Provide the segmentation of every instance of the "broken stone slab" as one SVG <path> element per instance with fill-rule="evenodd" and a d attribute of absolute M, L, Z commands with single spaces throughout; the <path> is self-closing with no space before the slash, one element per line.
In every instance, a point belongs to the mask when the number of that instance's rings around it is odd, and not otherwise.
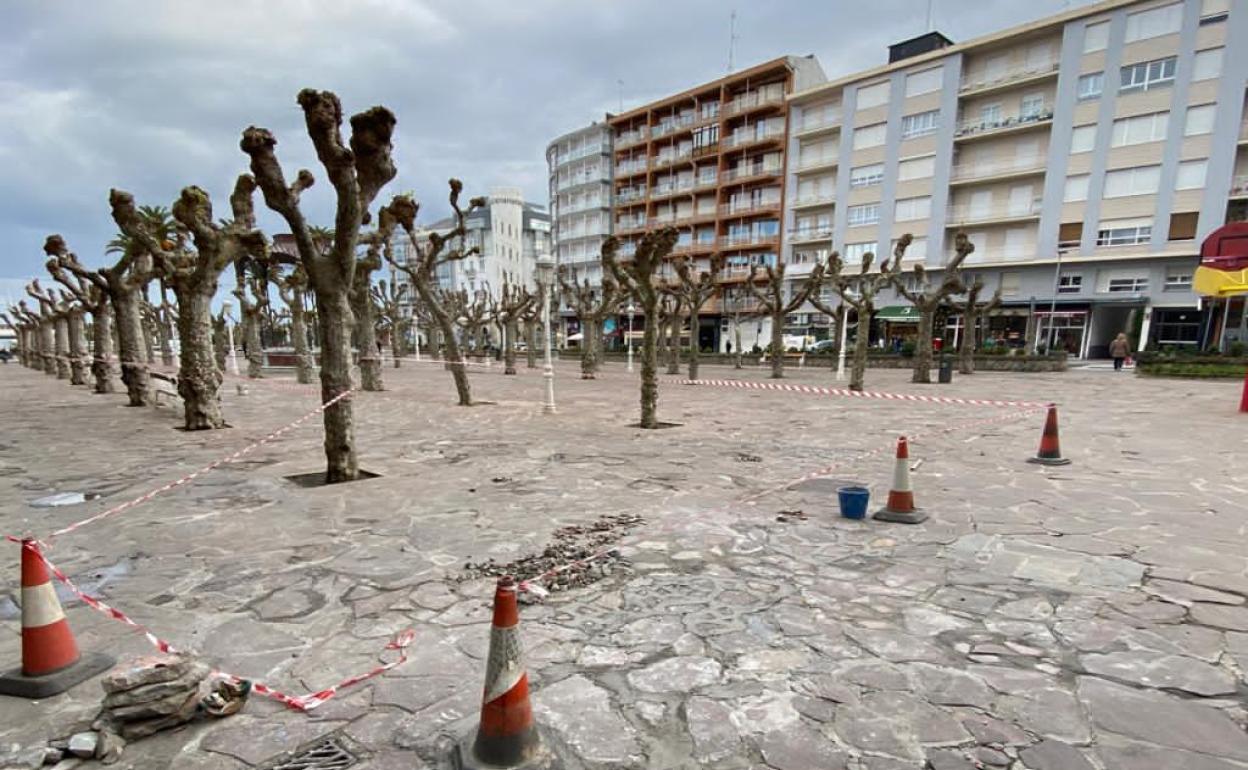
<path fill-rule="evenodd" d="M 540 723 L 557 733 L 566 745 L 586 762 L 607 764 L 614 768 L 645 767 L 645 761 L 633 729 L 612 706 L 608 691 L 597 685 L 587 678 L 578 674 L 543 687 L 534 697 L 534 713 Z"/>
<path fill-rule="evenodd" d="M 722 704 L 710 699 L 696 696 L 689 699 L 685 709 L 689 732 L 693 740 L 695 758 L 702 763 L 713 763 L 733 755 L 739 751 L 739 740 L 737 732 L 730 722 L 731 712 Z"/>
<path fill-rule="evenodd" d="M 119 734 L 109 731 L 99 732 L 99 739 L 94 757 L 106 765 L 113 764 L 120 760 L 127 742 Z"/>
<path fill-rule="evenodd" d="M 1046 739 L 1021 751 L 1019 756 L 1028 768 L 1035 770 L 1094 770 L 1093 766 L 1083 753 L 1070 744 L 1054 739 Z"/>
<path fill-rule="evenodd" d="M 187 654 L 161 654 L 139 657 L 121 662 L 103 676 L 101 683 L 106 693 L 111 694 L 134 689 L 141 686 L 172 681 L 184 676 L 189 672 L 194 664 L 194 659 Z"/>
<path fill-rule="evenodd" d="M 193 713 L 199 700 L 199 693 L 197 688 L 189 692 L 180 691 L 159 700 L 112 708 L 108 709 L 108 713 L 117 720 L 123 723 L 176 715 Z"/>
<path fill-rule="evenodd" d="M 1089 673 L 1158 689 L 1176 689 L 1202 696 L 1228 695 L 1238 691 L 1235 677 L 1225 669 L 1184 656 L 1137 650 L 1083 655 L 1079 660 Z"/>
<path fill-rule="evenodd" d="M 844 770 L 847 765 L 847 755 L 821 734 L 799 724 L 789 729 L 767 733 L 757 743 L 767 765 L 778 770 Z"/>
<path fill-rule="evenodd" d="M 1193 605 L 1189 611 L 1189 615 L 1193 622 L 1234 631 L 1248 631 L 1248 608 L 1199 602 Z"/>
<path fill-rule="evenodd" d="M 628 681 L 640 691 L 652 693 L 667 692 L 684 692 L 716 682 L 720 679 L 722 668 L 719 662 L 711 658 L 696 656 L 681 656 L 660 661 L 640 670 L 628 673 Z"/>
<path fill-rule="evenodd" d="M 210 667 L 200 662 L 195 662 L 185 674 L 173 680 L 138 686 L 131 689 L 111 693 L 105 696 L 103 703 L 105 708 L 123 707 L 152 702 L 171 697 L 180 693 L 185 694 L 195 691 L 210 672 Z"/>
<path fill-rule="evenodd" d="M 1153 692 L 1137 690 L 1085 675 L 1079 679 L 1079 695 L 1087 706 L 1096 729 L 1150 743 L 1229 759 L 1248 760 L 1248 734 L 1225 713 L 1215 708 Z"/>

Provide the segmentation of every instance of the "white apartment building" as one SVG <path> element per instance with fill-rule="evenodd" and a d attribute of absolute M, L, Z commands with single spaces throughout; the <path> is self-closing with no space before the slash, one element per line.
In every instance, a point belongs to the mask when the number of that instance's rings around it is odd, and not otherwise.
<path fill-rule="evenodd" d="M 1242 218 L 1248 195 L 1248 131 L 1243 120 L 1248 73 L 1248 3 L 1237 0 L 1108 0 L 958 45 L 934 32 L 890 47 L 890 63 L 807 89 L 789 97 L 789 166 L 786 182 L 782 255 L 794 279 L 835 248 L 855 271 L 864 252 L 887 253 L 904 232 L 915 236 L 907 260 L 939 271 L 951 255 L 954 235 L 964 231 L 976 248 L 966 272 L 981 275 L 989 293 L 1000 287 L 1005 304 L 991 319 L 994 336 L 1039 347 L 1049 341 L 1080 357 L 1102 357 L 1109 340 L 1124 330 L 1141 349 L 1148 344 L 1207 344 L 1214 315 L 1190 290 L 1202 239 L 1229 218 Z M 813 314 L 790 318 L 794 328 L 814 324 Z"/>
<path fill-rule="evenodd" d="M 554 255 L 558 264 L 573 267 L 579 278 L 587 278 L 595 284 L 601 281 L 600 251 L 603 242 L 612 232 L 611 204 L 612 164 L 612 133 L 605 122 L 596 122 L 560 137 L 549 143 L 546 152 L 549 176 L 549 191 L 551 230 L 554 242 Z"/>

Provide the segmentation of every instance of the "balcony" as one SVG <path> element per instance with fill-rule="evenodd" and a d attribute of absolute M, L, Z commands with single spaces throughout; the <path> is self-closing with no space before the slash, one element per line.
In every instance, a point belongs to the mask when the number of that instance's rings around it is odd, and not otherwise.
<path fill-rule="evenodd" d="M 784 104 L 784 94 L 761 94 L 757 91 L 740 95 L 728 102 L 723 111 L 723 115 L 733 115 L 759 108 Z"/>
<path fill-rule="evenodd" d="M 615 140 L 615 148 L 618 149 L 634 145 L 645 141 L 648 137 L 649 132 L 647 127 L 643 126 L 635 130 L 623 133 L 617 136 Z"/>
<path fill-rule="evenodd" d="M 1016 84 L 1025 81 L 1039 80 L 1056 74 L 1060 65 L 1059 59 L 1053 59 L 1038 63 L 1023 65 L 993 73 L 983 72 L 967 72 L 959 89 L 960 94 L 987 92 Z"/>
<path fill-rule="evenodd" d="M 798 172 L 803 172 L 817 170 L 834 167 L 839 163 L 839 148 L 834 148 L 831 152 L 823 155 L 799 159 L 797 166 Z"/>
<path fill-rule="evenodd" d="M 951 182 L 956 183 L 1002 177 L 1023 175 L 1035 173 L 1044 173 L 1047 161 L 1047 155 L 1037 153 L 1025 156 L 1006 158 L 987 158 L 957 165 L 952 169 Z"/>
<path fill-rule="evenodd" d="M 808 242 L 827 241 L 831 239 L 833 234 L 833 228 L 830 226 L 810 227 L 802 227 L 789 230 L 788 234 L 790 243 Z"/>
<path fill-rule="evenodd" d="M 766 247 L 774 247 L 778 245 L 779 239 L 778 234 L 746 233 L 742 234 L 730 234 L 720 238 L 720 243 L 725 249 L 732 248 L 736 249 Z"/>
<path fill-rule="evenodd" d="M 842 118 L 839 113 L 830 116 L 826 115 L 811 119 L 807 119 L 803 121 L 801 126 L 796 128 L 794 134 L 800 137 L 816 134 L 828 130 L 840 127 Z"/>
<path fill-rule="evenodd" d="M 667 197 L 677 194 L 693 190 L 695 185 L 692 179 L 673 182 L 671 181 L 661 182 L 653 186 L 651 194 L 652 199 Z"/>
<path fill-rule="evenodd" d="M 824 193 L 817 193 L 796 197 L 792 202 L 793 208 L 804 208 L 834 204 L 835 194 L 831 192 Z"/>
<path fill-rule="evenodd" d="M 710 240 L 708 241 L 693 241 L 677 244 L 673 249 L 671 254 L 678 255 L 711 252 L 715 249 L 716 240 Z"/>
<path fill-rule="evenodd" d="M 614 202 L 618 205 L 628 204 L 644 200 L 647 193 L 647 188 L 643 186 L 641 187 L 627 188 L 616 193 L 614 197 Z"/>
<path fill-rule="evenodd" d="M 600 145 L 591 145 L 558 157 L 556 161 L 557 165 L 563 165 L 590 156 L 602 154 L 606 148 Z"/>
<path fill-rule="evenodd" d="M 725 182 L 741 182 L 752 179 L 779 176 L 782 172 L 782 166 L 778 164 L 755 164 L 744 168 L 740 167 L 728 170 L 723 174 Z"/>
<path fill-rule="evenodd" d="M 782 139 L 784 135 L 784 130 L 782 126 L 769 128 L 761 132 L 755 131 L 743 131 L 732 134 L 721 141 L 721 147 L 725 149 L 733 149 Z"/>
<path fill-rule="evenodd" d="M 1230 198 L 1248 198 L 1248 175 L 1241 175 L 1233 178 L 1231 183 L 1229 195 Z"/>
<path fill-rule="evenodd" d="M 1051 122 L 1053 115 L 1053 109 L 1051 105 L 1047 105 L 1027 113 L 1006 118 L 992 119 L 965 119 L 959 122 L 956 130 L 955 139 L 968 139 L 1038 127 Z"/>
<path fill-rule="evenodd" d="M 675 133 L 683 129 L 689 128 L 697 122 L 697 117 L 695 113 L 690 113 L 661 123 L 653 128 L 652 133 L 652 137 L 656 139 L 660 137 Z"/>
<path fill-rule="evenodd" d="M 620 219 L 616 221 L 615 228 L 617 232 L 625 232 L 645 229 L 646 225 L 646 221 L 644 217 Z"/>
<path fill-rule="evenodd" d="M 615 168 L 615 173 L 617 177 L 625 177 L 645 172 L 649 166 L 645 159 L 636 160 L 618 163 Z"/>
<path fill-rule="evenodd" d="M 581 185 L 597 183 L 606 183 L 608 180 L 599 175 L 596 173 L 577 174 L 566 178 L 560 179 L 556 188 L 559 193 Z"/>
<path fill-rule="evenodd" d="M 559 208 L 559 215 L 568 215 L 590 210 L 605 208 L 607 204 L 603 201 L 595 199 L 585 201 L 575 204 L 569 204 Z"/>
<path fill-rule="evenodd" d="M 719 208 L 721 216 L 728 217 L 748 215 L 761 212 L 776 212 L 780 207 L 779 199 L 772 201 L 745 201 L 733 203 L 721 204 Z"/>
<path fill-rule="evenodd" d="M 654 156 L 650 165 L 652 169 L 657 170 L 677 163 L 691 160 L 693 156 L 692 148 L 667 155 L 661 154 Z"/>
<path fill-rule="evenodd" d="M 982 207 L 975 207 L 967 205 L 950 207 L 947 219 L 948 226 L 956 226 L 965 224 L 1018 221 L 1039 218 L 1042 206 L 1042 198 L 1036 198 L 1026 203 L 1002 206 Z"/>
<path fill-rule="evenodd" d="M 718 173 L 706 177 L 700 176 L 696 179 L 693 189 L 698 190 L 708 189 L 716 187 L 718 184 Z"/>

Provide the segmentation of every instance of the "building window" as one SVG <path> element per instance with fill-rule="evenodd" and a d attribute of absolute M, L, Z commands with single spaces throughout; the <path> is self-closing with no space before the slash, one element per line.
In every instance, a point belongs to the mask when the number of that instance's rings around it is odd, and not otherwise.
<path fill-rule="evenodd" d="M 1086 201 L 1088 196 L 1090 175 L 1086 174 L 1068 176 L 1065 183 L 1063 202 L 1075 202 Z"/>
<path fill-rule="evenodd" d="M 1194 81 L 1198 81 L 1216 78 L 1221 76 L 1224 48 L 1214 48 L 1196 52 L 1194 57 L 1192 79 Z"/>
<path fill-rule="evenodd" d="M 931 198 L 927 196 L 919 197 L 900 199 L 896 201 L 895 208 L 894 220 L 898 222 L 925 219 L 931 216 Z"/>
<path fill-rule="evenodd" d="M 856 105 L 858 110 L 863 110 L 879 106 L 884 104 L 889 100 L 890 84 L 889 80 L 859 88 L 857 92 L 857 98 Z"/>
<path fill-rule="evenodd" d="M 905 260 L 925 260 L 928 252 L 927 247 L 927 238 L 923 237 L 914 237 L 911 242 L 905 253 Z M 890 258 L 897 248 L 898 240 L 893 240 L 890 245 Z"/>
<path fill-rule="evenodd" d="M 1113 278 L 1109 279 L 1106 289 L 1107 293 L 1139 293 L 1146 292 L 1148 288 L 1148 280 L 1147 276 L 1129 277 Z"/>
<path fill-rule="evenodd" d="M 859 150 L 882 145 L 884 144 L 886 136 L 886 123 L 880 123 L 861 127 L 854 130 L 852 146 L 854 150 Z"/>
<path fill-rule="evenodd" d="M 879 223 L 879 209 L 880 207 L 878 203 L 871 203 L 848 207 L 847 212 L 849 226 L 860 226 L 873 225 Z"/>
<path fill-rule="evenodd" d="M 898 181 L 932 177 L 934 173 L 934 166 L 935 156 L 928 156 L 901 160 L 898 165 Z"/>
<path fill-rule="evenodd" d="M 1000 291 L 1002 296 L 1018 296 L 1021 286 L 1021 274 L 1018 272 L 1002 272 L 1000 275 Z"/>
<path fill-rule="evenodd" d="M 1020 119 L 1024 120 L 1033 120 L 1041 117 L 1045 107 L 1045 100 L 1043 94 L 1037 93 L 1023 96 L 1020 103 Z"/>
<path fill-rule="evenodd" d="M 714 147 L 718 144 L 719 134 L 719 124 L 712 124 L 693 131 L 692 138 L 695 151 L 706 150 Z"/>
<path fill-rule="evenodd" d="M 1195 239 L 1198 219 L 1198 212 L 1178 212 L 1171 214 L 1168 236 L 1168 241 L 1190 241 Z"/>
<path fill-rule="evenodd" d="M 883 178 L 884 168 L 884 164 L 872 164 L 851 169 L 850 180 L 850 184 L 851 188 L 860 188 L 880 184 Z"/>
<path fill-rule="evenodd" d="M 1183 161 L 1178 164 L 1176 179 L 1176 190 L 1199 189 L 1204 187 L 1206 179 L 1207 163 L 1206 159 Z"/>
<path fill-rule="evenodd" d="M 939 90 L 942 86 L 943 74 L 943 67 L 937 67 L 907 74 L 905 82 L 905 97 L 911 97 Z"/>
<path fill-rule="evenodd" d="M 846 243 L 844 249 L 845 254 L 844 258 L 845 264 L 854 265 L 859 264 L 867 253 L 877 253 L 877 244 L 873 242 L 858 242 L 856 243 Z"/>
<path fill-rule="evenodd" d="M 702 119 L 711 119 L 719 116 L 720 110 L 720 102 L 717 100 L 702 103 L 700 106 L 700 115 Z"/>
<path fill-rule="evenodd" d="M 1104 72 L 1096 72 L 1083 75 L 1079 78 L 1077 86 L 1077 97 L 1080 101 L 1096 99 L 1100 97 L 1103 90 L 1104 76 Z"/>
<path fill-rule="evenodd" d="M 1081 222 L 1070 222 L 1066 223 L 1062 223 L 1059 227 L 1058 244 L 1059 250 L 1064 249 L 1076 248 L 1080 245 L 1083 225 Z"/>
<path fill-rule="evenodd" d="M 1156 194 L 1159 188 L 1160 176 L 1160 166 L 1156 165 L 1120 169 L 1107 172 L 1105 177 L 1103 198 L 1116 198 L 1140 195 Z"/>
<path fill-rule="evenodd" d="M 1228 18 L 1230 6 L 1230 0 L 1203 0 L 1202 5 L 1200 23 L 1202 25 L 1212 24 L 1222 22 Z"/>
<path fill-rule="evenodd" d="M 1212 132 L 1217 105 L 1211 104 L 1188 107 L 1185 120 L 1184 136 L 1190 136 L 1208 134 Z"/>
<path fill-rule="evenodd" d="M 1131 42 L 1179 32 L 1182 22 L 1182 3 L 1172 4 L 1130 14 L 1127 18 L 1125 41 Z"/>
<path fill-rule="evenodd" d="M 1075 127 L 1072 132 L 1071 149 L 1071 154 L 1091 151 L 1095 145 L 1097 125 L 1093 124 L 1089 124 Z"/>
<path fill-rule="evenodd" d="M 1102 50 L 1107 49 L 1109 32 L 1109 21 L 1104 21 L 1087 25 L 1085 29 L 1084 46 L 1084 53 L 1090 53 Z"/>
<path fill-rule="evenodd" d="M 1181 291 L 1190 290 L 1192 285 L 1193 273 L 1190 268 L 1168 268 L 1166 274 L 1164 289 L 1166 291 Z"/>
<path fill-rule="evenodd" d="M 1143 91 L 1172 85 L 1174 80 L 1177 58 L 1173 56 L 1165 58 L 1121 67 L 1121 81 L 1120 92 Z"/>
<path fill-rule="evenodd" d="M 1057 293 L 1062 294 L 1077 294 L 1081 292 L 1082 288 L 1082 275 L 1078 274 L 1062 274 L 1059 278 Z"/>
<path fill-rule="evenodd" d="M 1149 242 L 1152 236 L 1152 219 L 1132 219 L 1130 220 L 1103 220 L 1098 226 L 1096 246 L 1138 245 Z"/>
<path fill-rule="evenodd" d="M 1159 112 L 1150 114 L 1118 119 L 1113 122 L 1112 131 L 1111 146 L 1116 147 L 1165 140 L 1167 131 L 1169 112 Z"/>
<path fill-rule="evenodd" d="M 993 127 L 999 125 L 1002 120 L 1002 114 L 1001 105 L 999 102 L 982 105 L 980 109 L 980 117 L 981 123 L 985 126 Z"/>
<path fill-rule="evenodd" d="M 902 139 L 908 139 L 934 133 L 937 129 L 939 110 L 932 110 L 902 117 Z"/>

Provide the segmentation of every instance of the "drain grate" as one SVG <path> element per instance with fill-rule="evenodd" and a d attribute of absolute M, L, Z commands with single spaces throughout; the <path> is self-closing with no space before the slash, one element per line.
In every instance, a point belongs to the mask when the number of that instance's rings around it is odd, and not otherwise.
<path fill-rule="evenodd" d="M 266 766 L 266 770 L 344 770 L 355 765 L 360 760 L 346 748 L 342 739 L 336 736 L 324 739 L 287 758 Z"/>

